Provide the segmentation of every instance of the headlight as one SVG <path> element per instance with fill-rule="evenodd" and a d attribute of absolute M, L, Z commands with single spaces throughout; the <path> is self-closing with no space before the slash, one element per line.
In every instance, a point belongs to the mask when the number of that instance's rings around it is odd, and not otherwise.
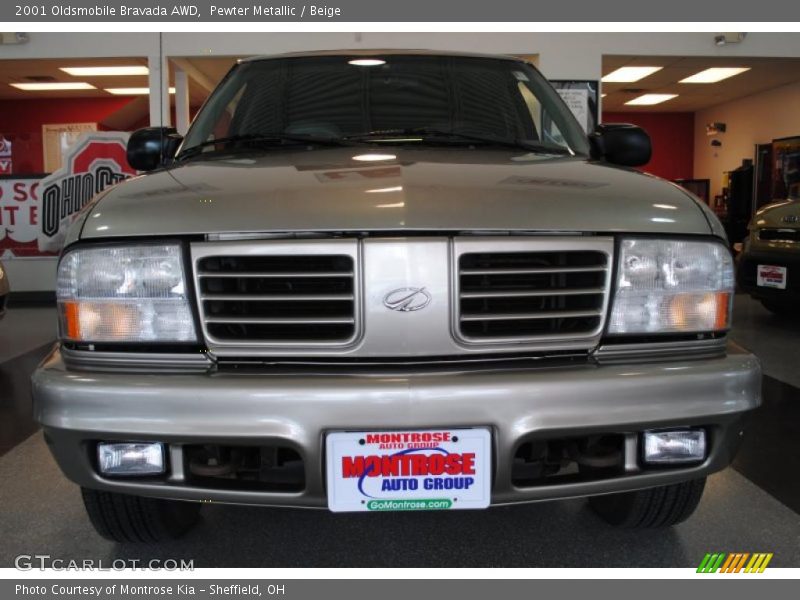
<path fill-rule="evenodd" d="M 62 339 L 83 342 L 188 342 L 196 340 L 194 322 L 189 302 L 180 245 L 167 245 L 144 244 L 135 246 L 118 246 L 77 249 L 64 255 L 58 267 L 57 295 Z"/>
<path fill-rule="evenodd" d="M 619 334 L 701 332 L 721 331 L 729 328 L 734 284 L 733 262 L 729 251 L 722 243 L 697 241 L 638 239 L 625 239 L 621 241 L 616 288 L 608 333 Z"/>

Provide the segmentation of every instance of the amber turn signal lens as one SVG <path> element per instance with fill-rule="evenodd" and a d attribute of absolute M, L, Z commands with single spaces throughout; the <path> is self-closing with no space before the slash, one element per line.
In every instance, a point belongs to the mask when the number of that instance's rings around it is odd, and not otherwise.
<path fill-rule="evenodd" d="M 716 307 L 715 330 L 723 330 L 728 328 L 730 324 L 730 317 L 731 295 L 730 293 L 722 292 L 717 292 Z"/>
<path fill-rule="evenodd" d="M 674 296 L 669 303 L 669 311 L 670 321 L 673 328 L 680 331 L 705 330 L 721 331 L 727 329 L 729 325 L 730 294 L 726 292 L 708 292 L 697 294 L 688 293 Z"/>
<path fill-rule="evenodd" d="M 63 305 L 63 312 L 64 326 L 68 339 L 75 340 L 80 340 L 79 304 L 76 302 L 65 302 Z"/>

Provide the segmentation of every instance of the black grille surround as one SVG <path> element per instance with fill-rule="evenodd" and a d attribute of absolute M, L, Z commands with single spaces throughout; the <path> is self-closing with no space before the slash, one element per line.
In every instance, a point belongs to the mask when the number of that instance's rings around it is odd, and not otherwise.
<path fill-rule="evenodd" d="M 199 297 L 202 304 L 201 312 L 208 335 L 214 341 L 268 344 L 305 343 L 309 344 L 346 342 L 355 337 L 355 266 L 352 256 L 333 254 L 310 255 L 227 255 L 202 257 L 196 264 Z"/>
<path fill-rule="evenodd" d="M 780 228 L 764 228 L 759 230 L 759 239 L 765 241 L 800 242 L 800 229 Z"/>
<path fill-rule="evenodd" d="M 457 325 L 459 334 L 466 340 L 478 342 L 590 337 L 598 333 L 603 322 L 610 271 L 609 257 L 605 252 L 590 250 L 536 251 L 495 252 L 487 251 L 461 254 L 458 261 L 458 306 Z"/>

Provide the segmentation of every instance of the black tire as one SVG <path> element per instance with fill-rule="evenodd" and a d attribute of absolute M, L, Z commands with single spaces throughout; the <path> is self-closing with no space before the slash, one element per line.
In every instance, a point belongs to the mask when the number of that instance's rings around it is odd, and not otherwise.
<path fill-rule="evenodd" d="M 189 530 L 199 520 L 200 503 L 148 498 L 81 488 L 84 505 L 91 522 L 98 534 L 107 539 L 121 543 L 155 543 L 178 538 Z"/>
<path fill-rule="evenodd" d="M 796 318 L 798 316 L 796 307 L 794 307 L 789 303 L 772 300 L 765 300 L 761 300 L 762 305 L 769 311 L 776 315 L 785 317 Z"/>
<path fill-rule="evenodd" d="M 591 497 L 589 499 L 590 507 L 607 523 L 616 527 L 635 529 L 666 527 L 678 524 L 690 517 L 697 507 L 702 496 L 706 480 L 703 478 L 682 483 L 630 492 Z"/>

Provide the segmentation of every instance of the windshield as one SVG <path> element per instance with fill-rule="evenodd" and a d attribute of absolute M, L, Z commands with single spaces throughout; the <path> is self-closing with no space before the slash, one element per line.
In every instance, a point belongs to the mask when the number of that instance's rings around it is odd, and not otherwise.
<path fill-rule="evenodd" d="M 450 144 L 474 145 L 479 143 L 515 145 L 533 151 L 588 155 L 587 137 L 555 91 L 537 70 L 522 62 L 503 59 L 446 56 L 388 55 L 379 57 L 317 56 L 246 61 L 236 66 L 222 82 L 197 116 L 182 146 L 181 154 L 191 155 L 190 149 L 214 151 L 214 141 L 314 141 L 359 143 Z"/>

